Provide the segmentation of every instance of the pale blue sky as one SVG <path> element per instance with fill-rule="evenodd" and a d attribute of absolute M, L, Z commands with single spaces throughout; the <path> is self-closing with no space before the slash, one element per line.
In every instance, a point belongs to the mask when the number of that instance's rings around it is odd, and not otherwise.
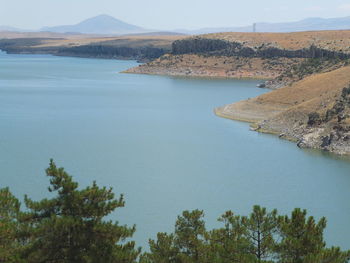
<path fill-rule="evenodd" d="M 153 29 L 169 29 L 186 28 L 190 29 L 206 27 L 223 27 L 249 25 L 255 22 L 269 22 L 294 21 L 309 17 L 331 17 L 350 16 L 350 0 L 265 0 L 149 0 L 31 0 L 0 0 L 0 25 L 8 25 L 28 29 L 35 29 L 45 26 L 50 26 L 66 24 L 73 24 L 90 17 L 101 14 L 108 14 L 129 23 Z"/>

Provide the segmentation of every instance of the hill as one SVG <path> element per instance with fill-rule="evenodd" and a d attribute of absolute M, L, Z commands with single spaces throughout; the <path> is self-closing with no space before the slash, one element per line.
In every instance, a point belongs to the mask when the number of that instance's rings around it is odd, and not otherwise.
<path fill-rule="evenodd" d="M 62 56 L 71 56 L 95 58 L 120 59 L 130 59 L 142 61 L 149 61 L 157 58 L 171 51 L 171 46 L 174 41 L 185 37 L 180 35 L 168 35 L 164 34 L 154 35 L 149 35 L 145 34 L 137 35 L 106 37 L 99 35 L 70 34 L 43 32 L 39 33 L 0 33 L 0 49 L 9 53 L 52 54 Z"/>
<path fill-rule="evenodd" d="M 271 23 L 256 23 L 256 32 L 293 32 L 310 31 L 333 30 L 346 30 L 350 29 L 350 17 L 341 17 L 339 18 L 309 18 L 298 21 L 293 22 Z M 236 27 L 207 28 L 195 30 L 177 30 L 180 32 L 190 34 L 203 34 L 223 32 L 253 32 L 253 25 L 248 25 L 250 26 Z"/>
<path fill-rule="evenodd" d="M 0 26 L 0 32 L 18 32 L 25 31 L 14 27 L 8 26 Z"/>
<path fill-rule="evenodd" d="M 84 20 L 76 25 L 66 25 L 50 27 L 44 27 L 36 31 L 44 31 L 60 33 L 70 33 L 93 34 L 118 35 L 141 33 L 157 32 L 160 30 L 151 30 L 130 24 L 124 22 L 108 15 L 101 15 Z M 309 18 L 293 22 L 269 23 L 264 22 L 255 24 L 256 32 L 293 32 L 331 30 L 350 30 L 350 15 L 349 17 L 329 18 Z M 253 32 L 253 25 L 247 25 L 249 26 L 237 27 L 228 27 L 208 28 L 204 28 L 192 30 L 181 29 L 173 30 L 166 30 L 167 34 L 171 34 L 176 33 L 192 35 L 206 34 L 224 32 Z M 6 26 L 0 26 L 0 32 L 5 31 L 24 32 L 29 30 L 22 30 L 17 28 Z"/>
<path fill-rule="evenodd" d="M 178 40 L 173 43 L 171 53 L 147 64 L 128 70 L 129 73 L 157 74 L 172 75 L 206 77 L 247 78 L 267 79 L 271 81 L 267 85 L 272 88 L 281 87 L 311 74 L 331 70 L 344 64 L 340 62 L 350 58 L 350 31 L 310 31 L 308 32 L 282 33 L 237 33 L 232 32 L 208 34 L 189 37 Z"/>
<path fill-rule="evenodd" d="M 293 50 L 308 48 L 312 45 L 323 49 L 335 51 L 340 51 L 348 53 L 350 52 L 350 30 L 330 30 L 328 31 L 310 31 L 286 33 L 245 33 L 233 32 L 217 33 L 200 35 L 201 38 L 212 39 L 217 39 L 232 42 L 237 42 L 242 44 L 246 47 L 254 48 L 255 49 L 262 48 L 266 49 L 271 47 L 280 49 Z"/>
<path fill-rule="evenodd" d="M 75 25 L 69 25 L 50 27 L 45 27 L 40 30 L 43 31 L 62 33 L 70 32 L 86 34 L 106 34 L 117 35 L 137 33 L 141 33 L 150 31 L 140 27 L 126 23 L 111 16 L 107 15 L 100 15 L 95 17 L 85 20 Z"/>
<path fill-rule="evenodd" d="M 250 99 L 215 109 L 215 113 L 219 116 L 232 119 L 252 122 L 255 130 L 278 134 L 284 138 L 296 141 L 300 147 L 317 148 L 340 154 L 350 154 L 350 54 L 349 43 L 350 31 L 312 31 L 293 33 L 226 33 L 208 34 L 176 40 L 172 45 L 171 54 L 167 54 L 149 63 L 127 70 L 128 73 L 157 74 L 210 77 L 268 79 L 262 86 L 277 88 L 276 90 L 253 99 Z"/>
<path fill-rule="evenodd" d="M 219 116 L 231 119 L 245 121 L 253 123 L 254 130 L 277 134 L 281 137 L 296 141 L 299 147 L 316 148 L 340 154 L 350 154 L 350 67 L 346 66 L 329 72 L 312 75 L 291 85 L 262 95 L 255 98 L 220 107 L 215 109 L 215 113 Z"/>

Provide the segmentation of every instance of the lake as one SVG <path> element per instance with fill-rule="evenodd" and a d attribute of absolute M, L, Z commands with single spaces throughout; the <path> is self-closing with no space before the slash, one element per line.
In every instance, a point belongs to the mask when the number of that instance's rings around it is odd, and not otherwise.
<path fill-rule="evenodd" d="M 288 213 L 295 207 L 307 208 L 310 215 L 327 217 L 328 223 L 326 238 L 329 245 L 338 245 L 345 249 L 350 249 L 350 160 L 319 152 L 299 149 L 295 144 L 277 137 L 250 131 L 248 124 L 219 118 L 214 115 L 212 108 L 262 94 L 268 90 L 256 88 L 257 81 L 247 80 L 221 80 L 191 79 L 157 76 L 123 74 L 117 73 L 138 64 L 133 61 L 126 61 L 57 57 L 46 55 L 9 55 L 0 52 L 0 164 L 1 170 L 0 187 L 8 186 L 21 200 L 25 193 L 36 200 L 47 196 L 48 179 L 44 171 L 52 158 L 69 172 L 83 187 L 96 180 L 98 185 L 111 186 L 117 194 L 125 193 L 126 207 L 118 210 L 110 217 L 125 225 L 137 224 L 137 231 L 134 238 L 140 246 L 146 247 L 147 239 L 155 237 L 157 232 L 173 230 L 176 217 L 184 210 L 201 208 L 205 211 L 208 228 L 220 225 L 215 221 L 223 212 L 230 209 L 239 214 L 248 214 L 255 204 L 277 209 L 282 213 Z"/>

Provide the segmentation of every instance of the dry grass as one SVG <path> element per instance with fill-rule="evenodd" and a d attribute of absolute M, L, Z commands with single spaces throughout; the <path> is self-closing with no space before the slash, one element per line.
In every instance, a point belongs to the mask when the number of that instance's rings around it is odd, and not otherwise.
<path fill-rule="evenodd" d="M 305 122 L 305 117 L 312 112 L 323 112 L 332 107 L 344 87 L 348 86 L 350 82 L 350 67 L 344 67 L 330 72 L 313 75 L 291 85 L 259 96 L 255 98 L 228 105 L 218 108 L 220 115 L 224 115 L 228 118 L 235 119 L 242 119 L 243 114 L 246 121 L 255 122 L 263 120 L 269 120 L 276 123 L 294 124 L 300 122 Z"/>
<path fill-rule="evenodd" d="M 146 42 L 148 45 L 157 47 L 160 46 L 171 46 L 172 42 L 179 39 L 184 36 L 123 36 L 121 37 L 98 37 L 80 38 L 58 39 L 43 40 L 41 45 L 37 46 L 38 47 L 66 46 L 77 46 L 104 42 L 104 44 L 113 44 L 120 45 L 125 44 L 123 45 L 144 46 Z"/>
<path fill-rule="evenodd" d="M 231 32 L 210 34 L 202 35 L 201 37 L 227 40 L 227 41 L 244 43 L 245 46 L 254 47 L 258 47 L 262 45 L 293 50 L 311 47 L 312 44 L 325 49 L 341 51 L 346 52 L 350 52 L 350 30 L 338 30 L 336 31 L 311 31 L 305 32 L 283 33 L 239 33 Z"/>
<path fill-rule="evenodd" d="M 66 34 L 46 32 L 30 32 L 26 33 L 18 32 L 0 32 L 0 39 L 7 39 L 30 38 L 37 38 L 41 40 L 39 45 L 33 46 L 34 48 L 51 47 L 68 47 L 92 44 L 92 43 L 109 42 L 112 44 L 114 43 L 118 45 L 120 43 L 125 45 L 142 46 L 143 47 L 147 41 L 147 45 L 151 45 L 156 47 L 161 46 L 165 46 L 170 47 L 172 42 L 179 39 L 186 37 L 182 35 L 140 35 L 118 36 L 103 36 L 99 35 L 77 34 Z"/>
<path fill-rule="evenodd" d="M 165 55 L 162 57 L 151 62 L 129 70 L 126 72 L 133 73 L 155 74 L 178 75 L 200 76 L 211 77 L 238 78 L 268 79 L 273 79 L 277 77 L 289 67 L 296 64 L 300 63 L 302 59 L 274 58 L 269 60 L 260 58 L 229 57 L 221 56 L 205 56 L 189 54 L 183 55 Z"/>

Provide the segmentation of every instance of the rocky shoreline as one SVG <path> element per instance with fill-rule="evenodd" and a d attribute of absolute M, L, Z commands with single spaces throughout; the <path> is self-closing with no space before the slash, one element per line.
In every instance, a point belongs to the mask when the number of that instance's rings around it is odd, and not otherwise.
<path fill-rule="evenodd" d="M 317 149 L 341 155 L 350 155 L 350 89 L 349 85 L 350 81 L 350 67 L 344 67 L 331 72 L 311 76 L 290 86 L 264 94 L 255 98 L 246 100 L 216 108 L 214 111 L 217 116 L 234 120 L 243 121 L 251 123 L 251 129 L 258 132 L 269 133 L 277 135 L 281 138 L 296 142 L 297 146 L 301 148 L 310 148 Z"/>
<path fill-rule="evenodd" d="M 268 60 L 260 58 L 229 57 L 223 56 L 207 56 L 191 54 L 185 54 L 181 55 L 165 55 L 149 63 L 143 64 L 125 71 L 122 73 L 145 74 L 157 75 L 180 76 L 192 77 L 215 78 L 251 79 L 256 79 L 265 80 L 264 87 L 273 88 L 279 88 L 286 84 L 282 81 L 276 81 L 276 78 L 280 76 L 284 71 L 285 69 L 302 61 L 302 59 L 298 59 L 276 58 Z"/>
<path fill-rule="evenodd" d="M 256 72 L 238 71 L 226 72 L 220 69 L 211 68 L 195 67 L 176 67 L 172 68 L 154 67 L 150 67 L 146 68 L 146 67 L 141 66 L 123 71 L 122 73 L 138 74 L 155 75 L 175 76 L 184 77 L 209 78 L 221 78 L 244 79 L 253 79 L 270 80 L 273 74 L 267 74 L 269 73 L 264 74 L 264 72 Z"/>

